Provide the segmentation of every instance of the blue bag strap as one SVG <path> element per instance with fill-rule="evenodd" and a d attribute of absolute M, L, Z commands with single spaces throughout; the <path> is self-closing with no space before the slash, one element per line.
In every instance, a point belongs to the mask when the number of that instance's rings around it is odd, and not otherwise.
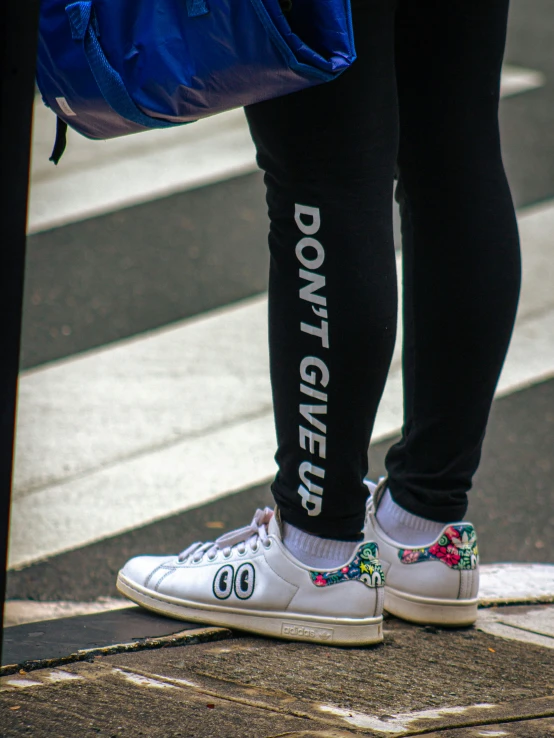
<path fill-rule="evenodd" d="M 140 110 L 130 96 L 120 75 L 110 64 L 99 42 L 96 20 L 92 11 L 92 0 L 81 0 L 67 5 L 66 10 L 69 20 L 73 39 L 82 41 L 85 54 L 95 80 L 105 100 L 118 115 L 145 128 L 171 128 L 182 124 L 164 120 L 147 115 Z M 208 13 L 205 0 L 186 0 L 194 7 L 202 3 Z M 200 14 L 197 7 L 195 15 Z"/>

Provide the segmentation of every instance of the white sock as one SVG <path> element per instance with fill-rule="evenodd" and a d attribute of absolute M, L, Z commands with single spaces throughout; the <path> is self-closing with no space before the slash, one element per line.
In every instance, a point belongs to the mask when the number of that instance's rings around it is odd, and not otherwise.
<path fill-rule="evenodd" d="M 393 499 L 387 487 L 376 512 L 376 517 L 379 524 L 389 537 L 398 542 L 413 546 L 428 544 L 435 540 L 446 524 L 433 521 L 410 513 L 398 505 Z"/>
<path fill-rule="evenodd" d="M 348 561 L 359 544 L 355 542 L 321 538 L 307 533 L 285 522 L 283 522 L 283 543 L 294 557 L 307 566 L 317 568 L 330 569 L 337 568 Z"/>

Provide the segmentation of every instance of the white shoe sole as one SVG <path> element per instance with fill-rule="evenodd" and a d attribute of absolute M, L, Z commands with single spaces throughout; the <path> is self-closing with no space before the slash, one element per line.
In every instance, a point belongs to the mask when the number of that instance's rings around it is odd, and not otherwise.
<path fill-rule="evenodd" d="M 165 596 L 142 587 L 124 576 L 119 572 L 116 588 L 129 599 L 147 609 L 177 619 L 247 631 L 261 635 L 293 640 L 335 645 L 351 646 L 375 644 L 383 641 L 383 621 L 382 616 L 361 619 L 341 619 L 310 616 L 283 612 L 253 612 L 228 609 L 215 606 L 200 605 L 196 603 Z"/>
<path fill-rule="evenodd" d="M 384 610 L 397 617 L 414 623 L 428 625 L 436 625 L 446 627 L 460 627 L 472 625 L 477 620 L 478 599 L 468 600 L 446 600 L 418 596 L 395 590 L 385 585 L 385 593 Z"/>

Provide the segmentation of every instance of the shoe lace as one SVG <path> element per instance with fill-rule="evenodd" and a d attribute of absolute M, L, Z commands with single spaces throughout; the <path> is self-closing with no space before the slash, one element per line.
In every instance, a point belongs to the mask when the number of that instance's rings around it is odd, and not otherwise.
<path fill-rule="evenodd" d="M 212 561 L 220 550 L 226 558 L 230 555 L 232 550 L 236 545 L 239 553 L 245 553 L 247 545 L 255 553 L 260 543 L 265 546 L 268 539 L 267 527 L 274 513 L 271 508 L 267 507 L 262 510 L 257 508 L 250 525 L 224 534 L 214 541 L 204 543 L 198 542 L 192 544 L 178 555 L 178 559 L 181 563 L 192 557 L 193 563 L 198 563 L 206 555 Z"/>

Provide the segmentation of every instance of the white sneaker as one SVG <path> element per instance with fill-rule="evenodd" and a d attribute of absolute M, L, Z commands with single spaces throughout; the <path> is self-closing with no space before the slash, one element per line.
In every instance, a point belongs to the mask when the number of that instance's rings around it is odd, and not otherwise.
<path fill-rule="evenodd" d="M 465 626 L 473 624 L 477 617 L 479 577 L 479 561 L 476 531 L 471 523 L 461 522 L 446 525 L 437 538 L 425 547 L 405 545 L 390 538 L 379 525 L 375 514 L 382 496 L 387 488 L 387 479 L 381 479 L 378 485 L 365 481 L 372 493 L 368 501 L 364 538 L 377 542 L 381 562 L 386 578 L 384 609 L 395 616 L 415 623 L 445 626 Z"/>
<path fill-rule="evenodd" d="M 361 645 L 382 641 L 383 575 L 375 542 L 361 542 L 350 560 L 340 567 L 329 571 L 320 571 L 306 566 L 292 556 L 283 544 L 279 520 L 270 508 L 257 510 L 250 526 L 223 535 L 214 542 L 193 544 L 178 556 L 141 556 L 131 559 L 118 574 L 117 587 L 122 594 L 146 608 L 174 618 L 245 630 L 267 636 L 339 645 Z"/>

